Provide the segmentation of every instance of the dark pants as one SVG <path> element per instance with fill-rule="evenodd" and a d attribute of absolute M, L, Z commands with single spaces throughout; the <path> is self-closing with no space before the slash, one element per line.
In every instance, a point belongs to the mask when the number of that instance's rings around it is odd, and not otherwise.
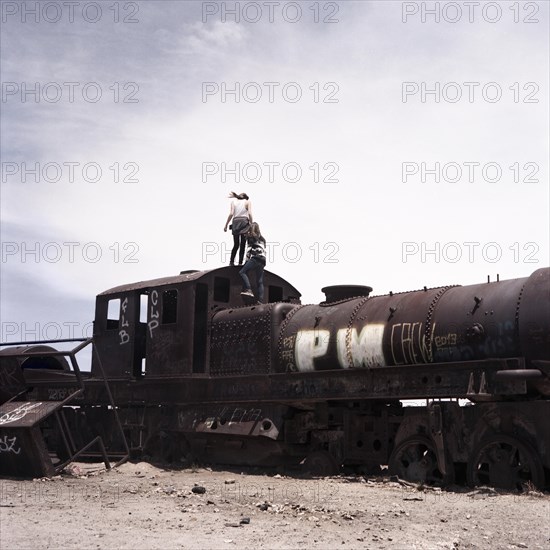
<path fill-rule="evenodd" d="M 239 264 L 241 265 L 243 262 L 244 255 L 246 243 L 246 237 L 244 234 L 238 235 L 240 234 L 233 234 L 234 244 L 233 248 L 231 252 L 230 260 L 230 264 L 234 264 L 236 254 L 239 249 Z"/>
<path fill-rule="evenodd" d="M 251 289 L 250 281 L 247 275 L 248 271 L 255 271 L 257 284 L 257 292 L 256 296 L 259 302 L 263 302 L 264 292 L 264 278 L 265 258 L 258 259 L 253 257 L 248 260 L 239 272 L 244 284 L 244 289 Z"/>

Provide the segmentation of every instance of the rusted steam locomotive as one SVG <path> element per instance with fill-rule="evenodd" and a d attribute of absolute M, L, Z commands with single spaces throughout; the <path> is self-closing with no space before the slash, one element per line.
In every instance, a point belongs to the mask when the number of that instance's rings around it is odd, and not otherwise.
<path fill-rule="evenodd" d="M 346 285 L 323 288 L 327 300 L 317 305 L 301 305 L 299 291 L 270 271 L 265 273 L 267 303 L 243 307 L 238 270 L 228 267 L 208 271 L 186 271 L 180 275 L 111 288 L 97 296 L 93 338 L 66 352 L 42 344 L 3 348 L 0 358 L 0 473 L 11 475 L 49 475 L 77 456 L 102 456 L 108 465 L 110 457 L 147 456 L 171 462 L 192 459 L 214 463 L 261 465 L 300 465 L 315 474 L 326 475 L 347 467 L 375 473 L 387 464 L 389 471 L 407 480 L 440 484 L 468 482 L 520 489 L 528 483 L 544 488 L 550 479 L 550 268 L 538 269 L 530 277 L 468 286 L 447 286 L 371 297 L 371 287 Z M 75 355 L 87 344 L 93 347 L 91 373 L 81 373 Z M 426 400 L 426 406 L 402 406 L 406 399 Z"/>

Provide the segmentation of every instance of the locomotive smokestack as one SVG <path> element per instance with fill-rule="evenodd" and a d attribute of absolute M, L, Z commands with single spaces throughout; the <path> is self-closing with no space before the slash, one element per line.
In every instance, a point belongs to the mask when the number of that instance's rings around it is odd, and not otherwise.
<path fill-rule="evenodd" d="M 357 285 L 336 285 L 332 286 L 328 286 L 321 289 L 324 294 L 326 299 L 325 302 L 330 303 L 357 297 L 367 297 L 373 289 L 369 286 Z"/>

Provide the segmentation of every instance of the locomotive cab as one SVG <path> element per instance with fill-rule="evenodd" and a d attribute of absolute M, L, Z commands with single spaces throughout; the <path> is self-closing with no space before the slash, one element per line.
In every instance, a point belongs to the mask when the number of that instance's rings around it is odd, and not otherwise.
<path fill-rule="evenodd" d="M 223 267 L 207 271 L 185 271 L 176 276 L 157 279 L 120 286 L 107 290 L 97 296 L 94 329 L 94 340 L 106 375 L 110 378 L 172 377 L 182 375 L 208 375 L 209 349 L 207 338 L 211 316 L 218 310 L 243 306 L 241 295 L 242 283 L 236 267 Z M 280 277 L 268 271 L 264 271 L 264 283 L 268 303 L 281 302 L 300 303 L 298 290 Z M 92 376 L 99 376 L 97 359 L 94 355 L 92 363 Z"/>

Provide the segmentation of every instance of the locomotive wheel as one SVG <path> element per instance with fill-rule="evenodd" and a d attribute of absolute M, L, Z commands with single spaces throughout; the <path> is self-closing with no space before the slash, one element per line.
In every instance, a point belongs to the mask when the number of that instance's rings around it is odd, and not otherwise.
<path fill-rule="evenodd" d="M 544 471 L 538 454 L 530 445 L 510 436 L 504 435 L 493 435 L 482 440 L 473 453 L 468 465 L 467 477 L 469 485 L 488 485 L 510 490 L 523 490 L 523 485 L 529 482 L 537 487 L 542 488 L 544 484 Z"/>
<path fill-rule="evenodd" d="M 388 467 L 390 475 L 397 475 L 398 477 L 407 481 L 429 485 L 445 486 L 453 483 L 454 479 L 454 473 L 452 468 L 452 464 L 447 463 L 447 474 L 444 475 L 440 470 L 438 465 L 434 446 L 431 440 L 425 436 L 417 435 L 406 439 L 399 444 L 393 451 L 389 459 Z"/>
<path fill-rule="evenodd" d="M 339 471 L 339 467 L 335 459 L 328 451 L 318 450 L 309 454 L 304 461 L 303 466 L 306 472 L 313 476 L 322 477 L 336 475 Z"/>

